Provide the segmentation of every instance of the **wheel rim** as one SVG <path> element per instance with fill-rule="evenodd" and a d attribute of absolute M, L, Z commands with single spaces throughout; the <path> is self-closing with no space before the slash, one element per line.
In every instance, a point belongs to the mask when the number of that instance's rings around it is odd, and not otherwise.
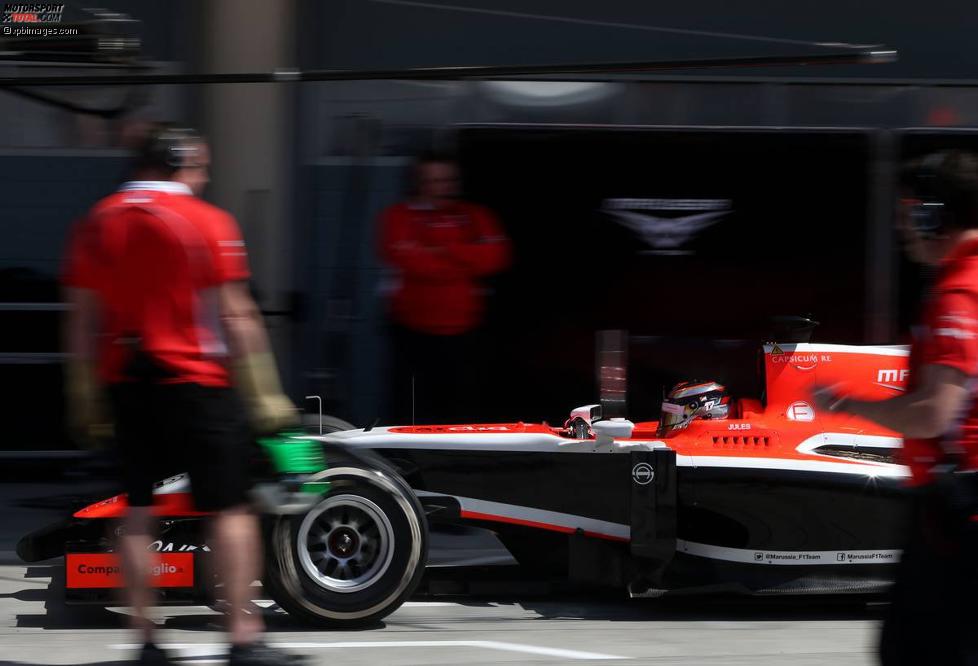
<path fill-rule="evenodd" d="M 328 497 L 304 516 L 297 537 L 297 549 L 302 567 L 309 578 L 325 589 L 336 592 L 351 593 L 368 588 L 387 572 L 393 555 L 394 532 L 391 524 L 384 511 L 376 504 L 368 499 L 354 495 L 339 495 Z"/>

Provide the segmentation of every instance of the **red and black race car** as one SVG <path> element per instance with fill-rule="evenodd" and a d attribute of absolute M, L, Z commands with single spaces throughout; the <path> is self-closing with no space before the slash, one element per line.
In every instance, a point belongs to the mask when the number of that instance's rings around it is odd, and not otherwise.
<path fill-rule="evenodd" d="M 617 587 L 643 597 L 705 592 L 764 594 L 869 593 L 887 587 L 900 554 L 898 528 L 905 506 L 901 485 L 908 472 L 892 458 L 902 442 L 896 434 L 853 417 L 817 411 L 807 398 L 812 385 L 844 385 L 852 395 L 880 399 L 906 389 L 908 350 L 893 346 L 868 347 L 803 343 L 763 346 L 763 394 L 758 397 L 731 397 L 712 382 L 682 384 L 666 399 L 660 421 L 633 422 L 623 418 L 603 418 L 598 404 L 575 409 L 563 427 L 534 423 L 403 426 L 338 430 L 312 438 L 322 442 L 329 466 L 314 477 L 330 481 L 330 491 L 302 513 L 267 517 L 265 588 L 283 609 L 303 619 L 322 624 L 356 624 L 378 619 L 396 609 L 413 591 L 425 568 L 429 526 L 468 524 L 493 531 L 521 566 L 582 582 Z M 111 523 L 125 512 L 125 496 L 116 496 L 81 509 L 64 522 L 24 537 L 18 551 L 28 561 L 64 555 L 68 600 L 104 602 L 121 583 L 109 536 Z M 179 475 L 161 482 L 155 493 L 164 532 L 153 548 L 161 552 L 156 582 L 166 601 L 198 600 L 211 594 L 200 513 L 191 506 L 187 478 Z"/>

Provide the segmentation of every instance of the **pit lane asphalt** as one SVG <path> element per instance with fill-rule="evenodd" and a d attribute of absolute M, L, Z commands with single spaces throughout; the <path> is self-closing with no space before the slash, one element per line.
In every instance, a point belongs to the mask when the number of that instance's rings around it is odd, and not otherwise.
<path fill-rule="evenodd" d="M 305 629 L 273 607 L 264 610 L 269 626 L 269 641 L 311 657 L 314 664 L 490 664 L 625 663 L 667 665 L 718 664 L 763 666 L 779 664 L 848 666 L 872 664 L 880 607 L 872 604 L 814 602 L 810 600 L 698 600 L 668 603 L 577 593 L 550 596 L 502 585 L 487 585 L 478 596 L 419 596 L 372 629 L 356 631 L 326 631 Z M 57 560 L 33 565 L 18 563 L 11 550 L 21 534 L 61 515 L 57 499 L 67 492 L 64 485 L 4 482 L 0 486 L 0 653 L 1 664 L 68 664 L 127 663 L 132 637 L 125 629 L 125 609 L 67 608 L 61 602 Z M 167 607 L 156 610 L 162 627 L 161 641 L 181 658 L 177 663 L 218 663 L 226 650 L 219 625 L 220 615 L 208 607 Z"/>

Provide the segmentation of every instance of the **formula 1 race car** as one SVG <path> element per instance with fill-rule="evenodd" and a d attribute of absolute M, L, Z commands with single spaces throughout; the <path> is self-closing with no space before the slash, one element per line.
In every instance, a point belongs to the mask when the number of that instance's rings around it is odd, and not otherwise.
<path fill-rule="evenodd" d="M 760 594 L 868 593 L 885 590 L 899 557 L 898 527 L 906 507 L 901 484 L 908 471 L 892 459 L 902 442 L 896 434 L 853 417 L 817 411 L 808 398 L 812 385 L 844 385 L 848 394 L 879 400 L 906 389 L 908 350 L 893 346 L 867 347 L 800 343 L 764 345 L 761 366 L 764 390 L 760 397 L 732 399 L 716 382 L 685 382 L 664 400 L 661 420 L 635 423 L 623 418 L 603 418 L 599 404 L 575 409 L 563 427 L 525 423 L 386 427 L 340 430 L 310 437 L 323 445 L 329 468 L 312 477 L 330 482 L 329 491 L 304 512 L 267 518 L 265 588 L 284 610 L 302 619 L 321 624 L 356 624 L 378 619 L 397 608 L 416 586 L 425 566 L 428 529 L 461 524 L 492 530 L 523 568 L 581 583 L 617 587 L 643 597 L 709 592 Z M 64 523 L 25 537 L 18 550 L 25 560 L 65 555 L 67 598 L 96 601 L 119 583 L 105 525 L 126 510 L 123 495 L 85 507 Z M 206 597 L 201 517 L 190 505 L 185 476 L 163 481 L 156 490 L 164 534 L 154 545 L 162 559 L 157 584 L 168 601 Z"/>

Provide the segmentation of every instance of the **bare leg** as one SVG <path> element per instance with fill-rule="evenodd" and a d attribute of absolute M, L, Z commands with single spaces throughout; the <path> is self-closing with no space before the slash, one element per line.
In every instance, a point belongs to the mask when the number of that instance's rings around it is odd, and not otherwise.
<path fill-rule="evenodd" d="M 156 624 L 148 617 L 147 610 L 154 605 L 155 597 L 149 582 L 154 555 L 149 551 L 155 521 L 152 516 L 150 507 L 130 507 L 123 524 L 124 534 L 119 540 L 119 546 L 126 582 L 126 601 L 133 611 L 131 622 L 132 627 L 141 634 L 143 642 L 148 643 L 153 641 Z"/>
<path fill-rule="evenodd" d="M 260 577 L 262 562 L 260 529 L 257 517 L 245 505 L 218 512 L 212 519 L 212 531 L 214 538 L 214 556 L 218 571 L 223 580 L 225 593 L 229 604 L 228 630 L 232 644 L 243 645 L 254 642 L 264 629 L 263 618 L 252 609 L 250 584 Z"/>

